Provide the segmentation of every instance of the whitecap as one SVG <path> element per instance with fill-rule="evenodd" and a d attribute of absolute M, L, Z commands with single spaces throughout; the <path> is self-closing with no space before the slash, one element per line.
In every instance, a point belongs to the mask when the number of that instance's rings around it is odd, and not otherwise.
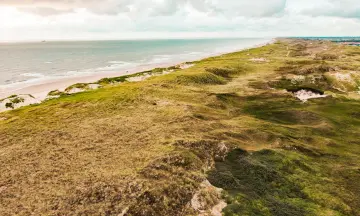
<path fill-rule="evenodd" d="M 163 63 L 168 61 L 174 56 L 170 55 L 155 55 L 147 62 L 150 64 L 154 64 Z"/>
<path fill-rule="evenodd" d="M 20 74 L 20 76 L 29 77 L 34 77 L 39 78 L 44 77 L 46 76 L 40 73 L 22 73 L 24 74 Z"/>
<path fill-rule="evenodd" d="M 190 55 L 203 55 L 206 53 L 200 52 L 188 52 L 185 54 Z"/>
<path fill-rule="evenodd" d="M 122 62 L 120 63 L 112 64 L 104 67 L 100 67 L 93 70 L 91 70 L 96 72 L 101 71 L 114 71 L 123 69 L 127 69 L 129 68 L 138 66 L 140 64 L 133 62 L 134 63 L 128 62 Z"/>
<path fill-rule="evenodd" d="M 132 64 L 130 62 L 120 61 L 110 61 L 107 63 L 112 64 L 119 64 L 117 65 L 126 64 Z"/>

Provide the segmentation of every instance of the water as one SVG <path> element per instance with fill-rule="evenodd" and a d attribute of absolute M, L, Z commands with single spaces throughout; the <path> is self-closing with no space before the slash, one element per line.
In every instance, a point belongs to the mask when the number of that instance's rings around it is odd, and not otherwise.
<path fill-rule="evenodd" d="M 146 65 L 158 65 L 164 63 L 197 60 L 210 55 L 225 52 L 230 52 L 270 41 L 267 39 L 199 39 L 187 40 L 139 40 L 129 41 L 94 41 L 72 42 L 51 42 L 0 44 L 0 88 L 6 88 L 13 85 L 24 85 L 42 80 L 104 73 L 121 71 Z"/>

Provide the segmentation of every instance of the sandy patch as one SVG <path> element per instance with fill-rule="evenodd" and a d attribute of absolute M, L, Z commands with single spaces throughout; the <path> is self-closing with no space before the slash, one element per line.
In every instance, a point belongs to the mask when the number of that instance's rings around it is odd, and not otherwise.
<path fill-rule="evenodd" d="M 336 80 L 338 82 L 335 82 L 333 88 L 339 90 L 337 91 L 346 92 L 357 92 L 357 88 L 359 87 L 360 77 L 360 76 L 359 72 L 355 71 L 351 71 L 351 72 L 344 73 L 344 72 L 331 73 L 332 78 Z"/>
<path fill-rule="evenodd" d="M 102 85 L 96 84 L 89 84 L 87 87 L 88 89 L 93 90 L 99 89 L 101 86 Z"/>
<path fill-rule="evenodd" d="M 291 79 L 291 83 L 294 84 L 300 83 L 305 81 L 306 79 L 306 77 L 302 75 L 296 75 Z"/>
<path fill-rule="evenodd" d="M 71 94 L 79 93 L 82 92 L 86 91 L 86 89 L 80 88 L 73 88 L 67 91 L 66 92 L 66 93 Z"/>
<path fill-rule="evenodd" d="M 17 97 L 11 97 L 0 100 L 0 112 L 7 111 L 7 110 L 16 109 L 21 107 L 35 104 L 39 104 L 47 100 L 59 98 L 62 93 L 71 94 L 82 92 L 89 90 L 97 89 L 101 87 L 101 85 L 97 84 L 89 84 L 84 88 L 72 88 L 66 91 L 61 91 L 59 90 L 53 91 L 49 93 L 45 92 L 41 92 L 35 95 L 25 94 L 20 94 L 15 96 Z M 12 104 L 11 106 L 9 105 Z"/>
<path fill-rule="evenodd" d="M 170 101 L 161 100 L 160 101 L 156 101 L 156 105 L 161 106 L 169 106 L 173 104 L 174 103 L 168 102 Z"/>
<path fill-rule="evenodd" d="M 102 86 L 98 84 L 89 83 L 91 84 L 85 84 L 84 87 L 75 87 L 75 85 L 72 89 L 71 87 L 67 90 L 65 90 L 65 93 L 70 94 L 74 94 L 87 91 L 90 90 L 95 90 L 100 88 Z M 61 92 L 60 90 L 57 91 Z"/>
<path fill-rule="evenodd" d="M 190 203 L 193 209 L 199 212 L 198 216 L 210 216 L 208 215 L 216 216 L 220 216 L 222 215 L 222 211 L 227 205 L 224 201 L 220 199 L 222 190 L 221 188 L 217 188 L 211 184 L 208 180 L 206 180 L 202 182 L 200 186 L 200 190 L 196 193 L 194 195 Z M 218 203 L 214 206 L 212 206 L 210 210 L 207 202 L 206 204 L 206 200 L 202 197 L 204 193 L 207 194 L 212 194 L 219 198 L 217 198 Z"/>
<path fill-rule="evenodd" d="M 176 70 L 170 69 L 172 70 L 167 70 L 163 71 L 162 75 L 163 74 L 166 75 L 164 74 L 169 74 L 175 71 Z"/>
<path fill-rule="evenodd" d="M 211 211 L 211 215 L 216 216 L 222 216 L 222 211 L 227 205 L 227 203 L 223 201 L 220 201 L 220 203 L 213 207 Z"/>
<path fill-rule="evenodd" d="M 34 104 L 38 104 L 42 101 L 38 99 L 31 95 L 27 95 L 25 94 L 23 95 L 18 95 L 14 97 L 12 97 L 6 98 L 0 101 L 0 112 L 8 110 L 20 108 L 20 107 Z"/>
<path fill-rule="evenodd" d="M 7 187 L 6 186 L 2 186 L 1 188 L 0 186 L 0 194 L 6 190 L 7 190 Z"/>
<path fill-rule="evenodd" d="M 183 63 L 185 64 L 180 64 L 179 67 L 181 69 L 187 69 L 192 67 L 196 64 L 191 64 Z"/>
<path fill-rule="evenodd" d="M 199 196 L 201 195 L 198 193 L 196 193 L 193 197 L 191 201 L 191 204 L 192 208 L 196 210 L 201 210 L 199 209 L 203 208 L 204 204 L 201 201 Z"/>
<path fill-rule="evenodd" d="M 129 207 L 126 207 L 122 212 L 122 213 L 117 216 L 125 216 L 129 209 Z"/>
<path fill-rule="evenodd" d="M 344 73 L 346 74 L 342 73 L 335 73 L 334 75 L 336 79 L 340 81 L 353 82 L 353 80 L 351 74 L 352 73 Z"/>
<path fill-rule="evenodd" d="M 298 91 L 294 93 L 295 97 L 304 102 L 306 102 L 310 99 L 319 98 L 323 98 L 327 97 L 327 95 L 323 95 L 315 92 L 313 92 L 309 90 L 301 90 L 299 91 Z"/>
<path fill-rule="evenodd" d="M 259 63 L 265 63 L 270 62 L 268 59 L 264 58 L 252 58 L 248 61 Z"/>
<path fill-rule="evenodd" d="M 146 74 L 145 74 L 138 76 L 131 77 L 126 79 L 126 81 L 131 82 L 140 82 L 145 80 L 151 77 L 164 75 L 169 74 L 175 71 L 176 70 L 164 70 L 164 71 L 160 73 Z"/>
<path fill-rule="evenodd" d="M 59 95 L 49 95 L 51 96 L 47 96 L 45 100 L 49 100 L 58 98 L 61 96 Z"/>
<path fill-rule="evenodd" d="M 149 74 L 144 74 L 146 75 L 132 77 L 125 79 L 129 82 L 138 82 L 143 81 L 153 76 Z"/>

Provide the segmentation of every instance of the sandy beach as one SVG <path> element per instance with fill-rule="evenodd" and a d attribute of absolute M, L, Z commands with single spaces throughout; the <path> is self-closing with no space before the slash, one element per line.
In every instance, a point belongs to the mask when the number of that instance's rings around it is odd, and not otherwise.
<path fill-rule="evenodd" d="M 95 82 L 103 78 L 109 78 L 122 76 L 129 75 L 144 71 L 151 70 L 155 68 L 164 68 L 172 66 L 177 65 L 183 64 L 184 62 L 169 61 L 169 62 L 158 64 L 146 64 L 126 69 L 121 71 L 115 72 L 105 72 L 94 74 L 89 75 L 64 77 L 55 79 L 50 79 L 42 80 L 37 82 L 29 83 L 18 83 L 14 85 L 10 86 L 6 88 L 0 89 L 0 99 L 9 97 L 11 95 L 31 95 L 32 99 L 31 100 L 18 105 L 16 108 L 32 104 L 39 103 L 46 99 L 49 92 L 55 90 L 64 91 L 68 87 L 74 84 L 79 83 L 90 83 Z M 213 53 L 201 58 L 195 59 L 189 59 L 189 61 L 195 61 L 210 57 L 217 56 L 238 51 L 245 50 L 252 48 L 260 47 L 270 43 L 272 43 L 276 40 L 272 39 L 266 42 L 236 50 L 231 51 L 227 52 L 223 52 Z M 0 112 L 4 111 L 9 109 L 5 107 L 4 102 L 0 108 Z"/>
<path fill-rule="evenodd" d="M 88 83 L 95 82 L 103 78 L 110 77 L 108 78 L 132 74 L 143 71 L 150 70 L 157 67 L 168 67 L 173 65 L 177 63 L 165 63 L 167 64 L 162 64 L 139 66 L 140 67 L 131 68 L 125 71 L 113 72 L 106 72 L 99 74 L 95 74 L 83 76 L 74 76 L 55 79 L 51 79 L 45 80 L 39 82 L 35 82 L 32 84 L 28 84 L 24 87 L 21 83 L 18 84 L 13 87 L 5 88 L 7 89 L 0 90 L 0 98 L 4 98 L 11 95 L 18 94 L 30 94 L 37 98 L 45 98 L 48 93 L 53 90 L 63 90 L 69 86 L 78 83 Z"/>

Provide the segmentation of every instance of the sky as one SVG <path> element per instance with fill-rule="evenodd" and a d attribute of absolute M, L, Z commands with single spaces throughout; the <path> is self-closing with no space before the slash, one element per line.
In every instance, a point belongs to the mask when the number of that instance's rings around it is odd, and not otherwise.
<path fill-rule="evenodd" d="M 0 0 L 0 41 L 54 40 L 133 39 L 172 38 L 202 38 L 225 37 L 264 37 L 297 36 L 360 36 L 360 5 L 357 0 L 100 0 Z"/>

